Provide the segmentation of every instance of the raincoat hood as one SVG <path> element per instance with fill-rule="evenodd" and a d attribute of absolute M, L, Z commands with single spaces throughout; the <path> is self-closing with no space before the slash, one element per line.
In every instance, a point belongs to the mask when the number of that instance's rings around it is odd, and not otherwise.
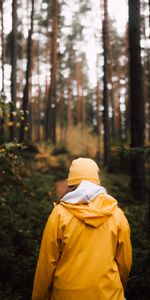
<path fill-rule="evenodd" d="M 109 216 L 113 214 L 117 206 L 117 201 L 112 197 L 108 195 L 104 187 L 101 186 L 88 181 L 83 180 L 75 191 L 70 192 L 63 197 L 61 201 L 61 205 L 66 208 L 69 212 L 81 221 L 93 227 L 97 227 L 105 221 Z"/>

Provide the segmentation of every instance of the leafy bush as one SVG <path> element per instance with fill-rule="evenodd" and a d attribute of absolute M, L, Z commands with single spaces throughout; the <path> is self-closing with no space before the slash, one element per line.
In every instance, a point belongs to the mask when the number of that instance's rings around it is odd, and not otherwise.
<path fill-rule="evenodd" d="M 13 155 L 11 158 L 11 165 L 9 162 L 10 151 L 3 159 L 2 163 L 0 167 L 1 171 L 5 169 L 5 176 L 2 177 L 3 183 L 1 186 L 0 209 L 0 237 L 1 241 L 0 246 L 1 282 L 0 289 L 0 299 L 7 300 L 12 299 L 16 300 L 17 299 L 25 300 L 31 298 L 32 286 L 41 237 L 47 218 L 51 210 L 53 205 L 48 192 L 53 185 L 53 177 L 47 174 L 43 177 L 40 173 L 33 170 L 31 168 L 30 161 L 20 157 L 17 160 Z M 13 163 L 15 163 L 16 173 L 12 172 L 11 168 L 14 168 Z M 29 168 L 31 169 L 29 176 Z"/>

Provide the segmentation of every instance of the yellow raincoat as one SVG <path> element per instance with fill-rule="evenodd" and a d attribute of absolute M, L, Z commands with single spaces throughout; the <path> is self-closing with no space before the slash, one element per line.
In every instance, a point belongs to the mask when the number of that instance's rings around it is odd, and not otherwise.
<path fill-rule="evenodd" d="M 42 240 L 38 262 L 34 280 L 34 285 L 33 289 L 32 300 L 124 300 L 124 290 L 126 286 L 131 266 L 132 254 L 130 239 L 130 231 L 128 222 L 123 212 L 118 206 L 116 200 L 106 193 L 102 192 L 89 202 L 85 203 L 73 203 L 62 202 L 54 208 L 47 222 L 44 232 Z"/>

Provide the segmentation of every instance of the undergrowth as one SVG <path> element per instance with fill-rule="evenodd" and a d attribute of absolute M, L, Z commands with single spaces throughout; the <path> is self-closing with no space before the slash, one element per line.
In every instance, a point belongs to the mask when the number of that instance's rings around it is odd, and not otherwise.
<path fill-rule="evenodd" d="M 41 170 L 36 169 L 36 160 L 34 155 L 31 150 L 18 151 L 18 150 L 11 149 L 11 151 L 7 153 L 0 158 L 0 216 L 1 214 L 0 223 L 0 262 L 1 268 L 0 299 L 5 300 L 13 299 L 15 300 L 19 299 L 26 300 L 31 298 L 31 294 L 34 274 L 42 233 L 47 219 L 52 209 L 55 198 L 55 194 L 54 183 L 58 176 L 55 168 L 49 168 L 44 172 Z M 60 174 L 59 168 L 57 168 L 58 174 Z"/>

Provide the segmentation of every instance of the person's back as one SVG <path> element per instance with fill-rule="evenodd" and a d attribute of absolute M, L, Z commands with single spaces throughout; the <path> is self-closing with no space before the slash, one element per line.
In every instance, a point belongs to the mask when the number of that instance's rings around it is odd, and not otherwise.
<path fill-rule="evenodd" d="M 124 300 L 124 290 L 126 286 L 131 265 L 131 256 L 130 231 L 128 223 L 122 211 L 118 206 L 116 200 L 107 194 L 105 189 L 98 184 L 98 178 L 95 172 L 93 175 L 94 180 L 86 174 L 88 173 L 85 167 L 84 171 L 80 170 L 81 175 L 79 185 L 75 190 L 65 195 L 54 209 L 48 220 L 44 233 L 41 248 L 38 264 L 36 272 L 32 300 L 44 300 L 48 299 L 55 300 L 82 300 L 86 299 L 91 300 Z M 71 186 L 77 184 L 77 171 L 74 165 L 70 171 L 68 179 Z M 76 165 L 80 163 L 89 163 L 88 159 L 82 158 L 74 161 Z"/>

